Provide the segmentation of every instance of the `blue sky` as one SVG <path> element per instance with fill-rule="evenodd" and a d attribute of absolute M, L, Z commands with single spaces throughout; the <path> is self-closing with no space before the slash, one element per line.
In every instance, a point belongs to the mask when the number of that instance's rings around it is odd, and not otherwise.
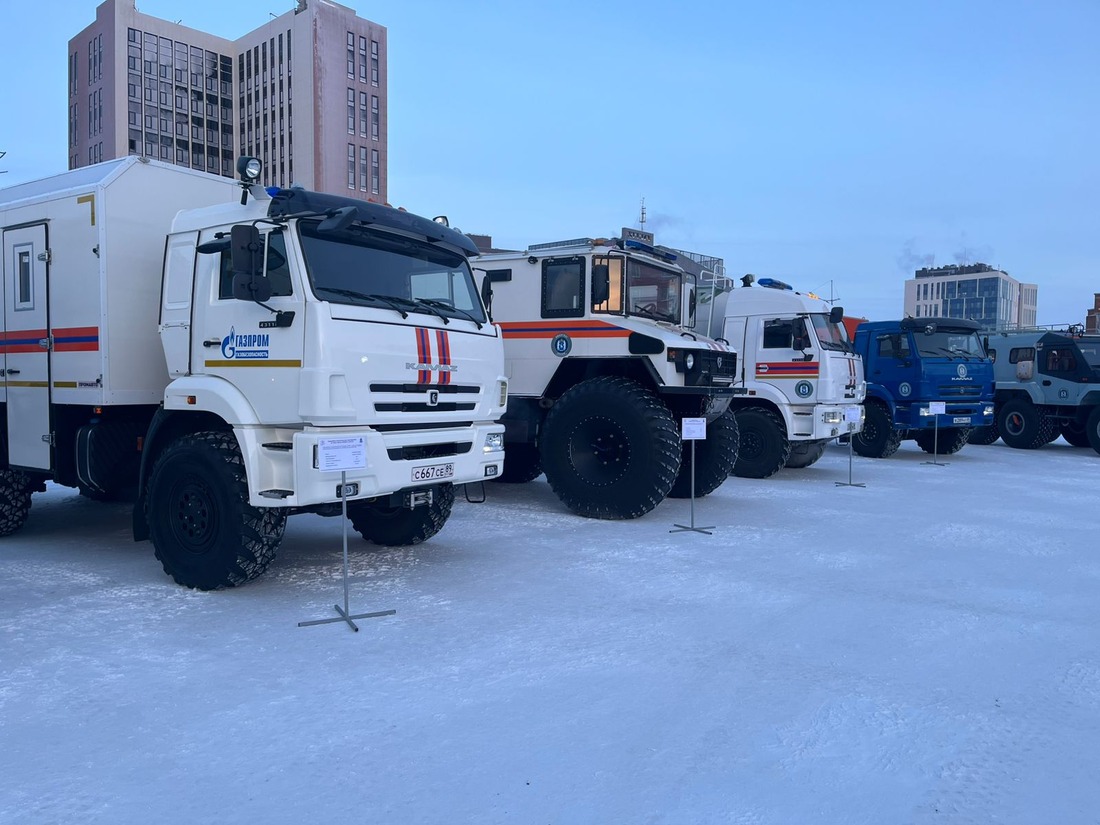
<path fill-rule="evenodd" d="M 348 3 L 361 15 L 388 27 L 390 51 L 390 200 L 415 212 L 449 215 L 453 225 L 512 247 L 569 237 L 607 235 L 637 224 L 641 199 L 658 242 L 725 258 L 728 273 L 780 277 L 801 289 L 836 294 L 850 313 L 880 319 L 901 314 L 903 282 L 917 265 L 983 261 L 1004 269 L 1019 280 L 1038 283 L 1040 323 L 1080 322 L 1100 286 L 1100 3 L 1090 0 L 1050 2 L 928 2 L 905 4 L 858 2 L 693 3 L 619 2 L 546 4 L 382 0 Z M 95 0 L 6 3 L 0 39 L 0 147 L 4 186 L 64 170 L 66 161 L 66 40 L 94 19 Z M 234 38 L 295 5 L 289 0 L 215 2 L 211 0 L 138 0 L 143 12 Z"/>

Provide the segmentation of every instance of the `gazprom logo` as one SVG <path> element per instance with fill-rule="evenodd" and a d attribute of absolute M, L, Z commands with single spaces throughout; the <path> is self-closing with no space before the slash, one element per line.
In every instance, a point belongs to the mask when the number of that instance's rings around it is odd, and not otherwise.
<path fill-rule="evenodd" d="M 231 327 L 230 333 L 222 340 L 221 349 L 223 357 L 232 360 L 244 360 L 267 359 L 269 355 L 270 338 L 269 334 L 252 333 L 239 335 L 235 333 L 235 328 Z"/>

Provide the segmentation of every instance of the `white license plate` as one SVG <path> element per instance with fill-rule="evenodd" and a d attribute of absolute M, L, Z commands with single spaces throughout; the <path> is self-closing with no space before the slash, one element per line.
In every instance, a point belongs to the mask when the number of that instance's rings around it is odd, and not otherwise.
<path fill-rule="evenodd" d="M 971 422 L 969 417 L 964 416 L 962 417 L 953 417 L 953 424 L 967 424 Z"/>
<path fill-rule="evenodd" d="M 455 474 L 454 463 L 441 464 L 412 468 L 412 481 L 416 482 L 423 481 L 428 481 L 441 480 L 454 477 Z"/>

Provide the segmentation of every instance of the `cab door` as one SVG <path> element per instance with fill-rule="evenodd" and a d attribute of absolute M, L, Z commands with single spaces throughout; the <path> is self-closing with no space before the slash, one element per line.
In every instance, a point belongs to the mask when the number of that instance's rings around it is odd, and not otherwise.
<path fill-rule="evenodd" d="M 48 252 L 46 224 L 37 224 L 8 230 L 3 232 L 4 280 L 3 377 L 6 392 L 8 461 L 11 466 L 47 470 L 51 468 L 52 449 L 51 444 L 49 362 L 50 341 L 48 329 L 47 285 Z"/>

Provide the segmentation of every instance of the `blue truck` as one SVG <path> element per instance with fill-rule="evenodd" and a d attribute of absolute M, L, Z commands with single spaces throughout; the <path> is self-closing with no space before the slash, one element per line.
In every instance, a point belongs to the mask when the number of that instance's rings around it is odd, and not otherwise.
<path fill-rule="evenodd" d="M 971 428 L 991 425 L 994 417 L 994 368 L 979 337 L 980 326 L 971 320 L 935 317 L 861 323 L 856 329 L 853 346 L 863 360 L 867 385 L 864 428 L 853 436 L 853 450 L 864 457 L 885 458 L 896 452 L 902 441 L 911 437 L 926 452 L 947 455 L 958 452 L 967 442 Z"/>

